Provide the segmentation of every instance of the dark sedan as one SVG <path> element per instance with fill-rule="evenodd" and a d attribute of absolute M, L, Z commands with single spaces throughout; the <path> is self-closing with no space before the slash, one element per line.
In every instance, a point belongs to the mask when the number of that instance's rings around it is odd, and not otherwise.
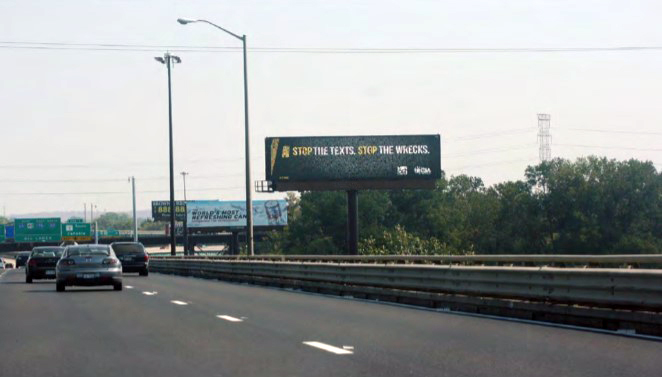
<path fill-rule="evenodd" d="M 33 279 L 55 279 L 56 276 L 55 271 L 56 264 L 62 255 L 64 248 L 60 247 L 34 247 L 26 263 L 25 274 L 25 279 L 26 283 L 32 283 Z"/>
<path fill-rule="evenodd" d="M 25 265 L 30 256 L 30 252 L 21 252 L 15 256 L 15 267 L 18 268 Z"/>
<path fill-rule="evenodd" d="M 149 256 L 146 252 L 144 247 L 141 243 L 135 242 L 115 242 L 110 245 L 122 264 L 123 272 L 138 272 L 140 276 L 148 276 L 149 270 Z"/>

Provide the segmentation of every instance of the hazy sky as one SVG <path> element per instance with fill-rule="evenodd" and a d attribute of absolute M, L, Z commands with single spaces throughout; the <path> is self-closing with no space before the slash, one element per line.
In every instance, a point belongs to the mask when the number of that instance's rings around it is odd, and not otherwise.
<path fill-rule="evenodd" d="M 82 210 L 84 203 L 95 203 L 100 210 L 130 210 L 131 203 L 129 176 L 136 176 L 139 209 L 148 209 L 151 201 L 168 199 L 167 86 L 165 67 L 152 58 L 166 51 L 112 51 L 33 49 L 13 42 L 239 47 L 240 42 L 204 24 L 178 25 L 177 17 L 207 18 L 239 34 L 247 34 L 249 47 L 361 48 L 481 48 L 662 46 L 662 1 L 477 1 L 349 1 L 295 0 L 288 1 L 46 0 L 0 0 L 0 206 L 6 206 L 7 214 L 60 210 Z M 442 168 L 448 173 L 481 176 L 487 184 L 522 178 L 525 167 L 538 161 L 537 112 L 552 115 L 552 156 L 570 158 L 594 154 L 620 159 L 634 158 L 650 160 L 662 169 L 662 68 L 662 50 L 614 52 L 440 53 L 274 53 L 250 51 L 248 57 L 253 180 L 264 179 L 264 140 L 265 136 L 441 133 L 442 137 Z M 188 199 L 244 199 L 242 63 L 240 52 L 177 52 L 184 62 L 173 69 L 175 172 L 188 171 Z M 182 198 L 182 178 L 176 176 L 177 199 Z M 257 199 L 283 194 L 255 195 Z"/>

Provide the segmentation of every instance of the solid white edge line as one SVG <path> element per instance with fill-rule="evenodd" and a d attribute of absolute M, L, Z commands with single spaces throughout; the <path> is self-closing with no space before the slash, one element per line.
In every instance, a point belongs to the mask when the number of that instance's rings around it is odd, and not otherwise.
<path fill-rule="evenodd" d="M 243 320 L 239 318 L 237 318 L 227 315 L 218 315 L 215 317 L 222 319 L 227 320 L 225 321 L 236 322 L 242 322 Z"/>
<path fill-rule="evenodd" d="M 178 305 L 188 305 L 188 303 L 186 302 L 181 301 L 177 300 L 171 300 L 171 303 Z"/>
<path fill-rule="evenodd" d="M 336 347 L 323 343 L 316 341 L 304 341 L 303 344 L 323 350 L 332 353 L 339 355 L 353 354 L 353 351 L 352 351 L 345 349 Z"/>

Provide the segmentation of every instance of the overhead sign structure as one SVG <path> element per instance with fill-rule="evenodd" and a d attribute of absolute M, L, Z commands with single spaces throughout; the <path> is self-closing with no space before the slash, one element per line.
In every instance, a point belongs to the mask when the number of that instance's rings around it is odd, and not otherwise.
<path fill-rule="evenodd" d="M 265 139 L 266 165 L 266 180 L 271 181 L 275 191 L 384 189 L 403 188 L 433 188 L 436 180 L 441 178 L 440 135 L 392 135 L 390 136 L 346 136 L 324 137 L 271 137 Z"/>
<path fill-rule="evenodd" d="M 58 242 L 61 240 L 62 232 L 61 222 L 60 218 L 41 218 L 37 219 L 15 219 L 15 242 Z"/>
<path fill-rule="evenodd" d="M 5 231 L 6 239 L 14 239 L 14 232 L 15 226 L 13 225 L 6 225 L 5 227 Z"/>
<path fill-rule="evenodd" d="M 187 201 L 188 212 L 187 225 L 190 228 L 240 228 L 246 226 L 246 201 Z M 255 227 L 268 227 L 283 226 L 287 225 L 287 200 L 257 200 L 253 202 L 253 222 Z"/>
<path fill-rule="evenodd" d="M 75 222 L 71 222 L 71 218 L 66 224 L 62 224 L 62 240 L 81 241 L 91 241 L 92 237 L 91 224 L 89 223 Z"/>
<path fill-rule="evenodd" d="M 6 225 L 0 224 L 0 242 L 4 242 L 6 238 L 5 233 L 5 226 Z"/>
<path fill-rule="evenodd" d="M 152 201 L 152 217 L 154 221 L 170 221 L 170 201 Z M 186 201 L 175 201 L 175 217 L 176 221 L 184 221 L 186 217 Z"/>

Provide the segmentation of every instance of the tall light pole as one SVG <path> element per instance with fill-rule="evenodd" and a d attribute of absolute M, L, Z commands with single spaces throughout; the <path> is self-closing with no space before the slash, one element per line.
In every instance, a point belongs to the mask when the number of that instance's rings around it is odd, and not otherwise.
<path fill-rule="evenodd" d="M 128 178 L 132 185 L 133 209 L 133 238 L 134 242 L 138 242 L 137 220 L 136 209 L 136 200 L 135 181 L 135 177 L 131 176 L 133 177 Z"/>
<path fill-rule="evenodd" d="M 176 256 L 176 240 L 175 217 L 174 183 L 174 170 L 173 153 L 172 108 L 171 79 L 171 68 L 173 64 L 181 63 L 181 59 L 178 57 L 165 52 L 164 57 L 155 57 L 155 60 L 166 65 L 168 78 L 168 100 L 169 122 L 169 162 L 170 184 L 170 233 L 171 255 Z"/>
<path fill-rule="evenodd" d="M 254 255 L 253 217 L 252 194 L 251 183 L 250 160 L 249 120 L 248 101 L 247 70 L 247 58 L 246 35 L 240 36 L 229 31 L 218 25 L 206 20 L 201 19 L 197 20 L 193 19 L 178 18 L 177 20 L 180 24 L 185 25 L 191 23 L 199 22 L 206 23 L 242 41 L 243 49 L 243 65 L 244 87 L 245 132 L 245 160 L 246 170 L 245 174 L 246 194 L 246 219 L 247 251 L 250 256 Z"/>
<path fill-rule="evenodd" d="M 187 218 L 188 212 L 186 209 L 186 212 L 184 216 L 183 225 L 183 229 L 184 235 L 183 233 L 184 241 L 184 255 L 187 255 L 188 249 L 188 239 Z M 184 171 L 179 174 L 181 174 L 183 178 L 184 196 L 184 200 L 185 206 L 187 206 L 186 187 L 186 177 L 189 173 Z"/>

